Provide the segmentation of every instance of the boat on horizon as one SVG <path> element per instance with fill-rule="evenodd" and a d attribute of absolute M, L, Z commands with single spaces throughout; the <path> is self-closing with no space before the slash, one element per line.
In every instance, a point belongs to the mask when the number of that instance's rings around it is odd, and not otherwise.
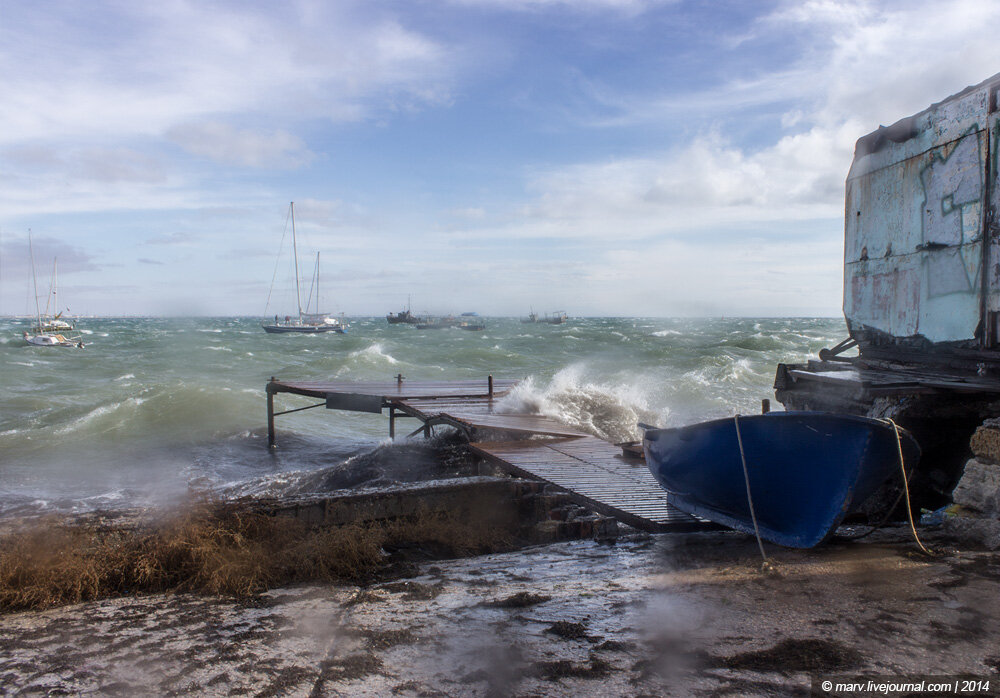
<path fill-rule="evenodd" d="M 410 308 L 410 299 L 408 295 L 408 300 L 406 308 L 398 313 L 390 313 L 386 315 L 386 319 L 389 324 L 419 324 L 427 320 L 424 318 L 418 317 L 413 315 Z"/>
<path fill-rule="evenodd" d="M 671 429 L 647 428 L 642 441 L 646 462 L 655 479 L 667 491 L 667 501 L 679 510 L 749 534 L 755 534 L 754 515 L 761 538 L 786 547 L 811 548 L 829 538 L 847 515 L 857 512 L 866 499 L 892 479 L 900 477 L 900 450 L 908 473 L 914 470 L 921 451 L 912 435 L 885 421 L 858 416 L 818 412 L 774 412 L 762 415 L 722 419 Z"/>
<path fill-rule="evenodd" d="M 322 312 L 309 312 L 315 289 L 316 306 L 318 310 L 319 304 L 320 253 L 317 252 L 313 276 L 307 300 L 306 311 L 302 310 L 294 208 L 294 202 L 291 202 L 289 207 L 291 222 L 297 308 L 298 312 L 296 316 L 286 315 L 281 319 L 279 315 L 275 315 L 273 323 L 261 322 L 262 327 L 266 333 L 277 334 L 293 333 L 300 334 L 336 333 L 345 334 L 349 327 L 344 318 L 343 314 L 338 318 Z M 270 290 L 268 300 L 270 301 Z"/>
<path fill-rule="evenodd" d="M 565 323 L 569 316 L 564 311 L 554 311 L 550 313 L 546 313 L 544 316 L 540 316 L 536 313 L 532 309 L 527 317 L 521 318 L 521 322 L 525 324 L 552 324 L 556 325 Z"/>
<path fill-rule="evenodd" d="M 415 325 L 417 329 L 444 329 L 453 327 L 461 323 L 452 315 L 448 315 L 448 316 L 436 318 L 427 318 L 422 322 Z"/>

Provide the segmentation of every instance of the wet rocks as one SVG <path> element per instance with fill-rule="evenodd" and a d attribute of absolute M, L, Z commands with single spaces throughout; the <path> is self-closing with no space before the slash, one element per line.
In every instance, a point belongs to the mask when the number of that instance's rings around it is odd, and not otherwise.
<path fill-rule="evenodd" d="M 981 461 L 977 459 L 970 459 L 966 464 L 962 477 L 953 492 L 953 499 L 954 503 L 974 511 L 983 516 L 995 519 L 1000 517 L 1000 465 Z"/>
<path fill-rule="evenodd" d="M 985 421 L 976 430 L 970 440 L 970 449 L 975 457 L 967 461 L 961 477 L 952 494 L 953 501 L 956 506 L 949 517 L 944 520 L 945 531 L 960 541 L 983 546 L 991 550 L 1000 549 L 1000 419 L 993 418 Z"/>
<path fill-rule="evenodd" d="M 994 463 L 1000 463 L 1000 418 L 986 419 L 981 426 L 977 428 L 970 440 L 970 447 L 974 455 L 985 462 Z"/>

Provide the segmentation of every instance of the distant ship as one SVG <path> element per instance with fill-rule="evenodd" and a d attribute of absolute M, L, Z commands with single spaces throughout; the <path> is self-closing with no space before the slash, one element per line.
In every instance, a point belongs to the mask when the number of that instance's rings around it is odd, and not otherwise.
<path fill-rule="evenodd" d="M 391 313 L 387 314 L 386 319 L 389 324 L 419 324 L 424 322 L 425 320 L 412 314 L 410 308 L 410 300 L 408 296 L 407 307 L 402 311 L 398 313 Z"/>
<path fill-rule="evenodd" d="M 448 315 L 450 316 L 439 318 L 428 318 L 420 321 L 416 326 L 417 329 L 443 329 L 453 327 L 459 325 L 460 323 L 454 316 Z"/>
<path fill-rule="evenodd" d="M 539 323 L 554 324 L 556 325 L 565 323 L 568 318 L 567 314 L 563 311 L 557 311 L 547 314 L 543 317 L 540 317 L 532 310 L 527 318 L 522 318 L 520 322 L 527 324 Z"/>

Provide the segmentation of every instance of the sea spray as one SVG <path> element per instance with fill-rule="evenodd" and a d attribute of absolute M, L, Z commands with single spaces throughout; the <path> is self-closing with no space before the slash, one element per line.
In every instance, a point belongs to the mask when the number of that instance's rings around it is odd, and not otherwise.
<path fill-rule="evenodd" d="M 571 318 L 568 324 L 527 326 L 515 318 L 486 318 L 486 332 L 426 331 L 386 323 L 384 318 L 350 318 L 351 334 L 310 337 L 266 335 L 255 318 L 119 318 L 79 320 L 78 326 L 92 338 L 84 352 L 27 347 L 20 337 L 29 320 L 0 319 L 0 416 L 0 512 L 29 509 L 34 503 L 48 511 L 155 503 L 182 494 L 192 481 L 233 488 L 270 477 L 279 480 L 336 467 L 352 456 L 375 451 L 387 436 L 386 416 L 313 409 L 277 417 L 278 449 L 266 447 L 265 382 L 272 376 L 287 380 L 391 381 L 401 372 L 407 380 L 485 380 L 487 375 L 526 381 L 499 404 L 511 411 L 538 411 L 594 434 L 616 441 L 635 438 L 637 421 L 669 426 L 759 410 L 760 398 L 771 397 L 775 363 L 803 361 L 843 338 L 847 332 L 841 319 L 659 319 Z M 308 398 L 278 394 L 277 411 L 317 404 Z M 408 425 L 409 420 L 397 422 L 397 432 L 406 433 Z"/>
<path fill-rule="evenodd" d="M 638 438 L 638 422 L 655 422 L 664 417 L 666 413 L 651 411 L 641 389 L 635 384 L 603 384 L 586 381 L 586 365 L 578 364 L 559 371 L 544 387 L 539 387 L 535 379 L 530 378 L 517 385 L 497 406 L 496 411 L 510 413 L 536 413 L 551 417 L 565 424 L 579 428 L 598 437 L 614 442 L 633 440 Z"/>

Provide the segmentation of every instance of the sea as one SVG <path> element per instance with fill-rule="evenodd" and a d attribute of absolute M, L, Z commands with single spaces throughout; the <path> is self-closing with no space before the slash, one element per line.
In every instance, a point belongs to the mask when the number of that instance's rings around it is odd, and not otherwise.
<path fill-rule="evenodd" d="M 69 513 L 162 505 L 206 489 L 221 496 L 272 495 L 291 482 L 331 469 L 347 471 L 373 454 L 408 449 L 405 439 L 389 442 L 387 416 L 314 409 L 277 417 L 278 448 L 267 448 L 265 382 L 273 376 L 283 380 L 392 380 L 400 373 L 408 379 L 516 378 L 522 381 L 503 401 L 504 410 L 542 413 L 614 442 L 638 438 L 638 422 L 662 426 L 679 426 L 707 419 L 760 412 L 762 398 L 771 398 L 776 363 L 804 361 L 847 336 L 842 318 L 571 318 L 563 325 L 525 324 L 517 318 L 485 318 L 486 331 L 419 330 L 407 325 L 389 325 L 384 318 L 349 318 L 349 334 L 267 335 L 256 318 L 217 318 L 86 318 L 77 323 L 85 348 L 31 348 L 20 337 L 29 320 L 0 319 L 0 516 L 45 513 Z M 316 402 L 299 396 L 278 395 L 275 409 L 292 409 Z M 398 431 L 405 433 L 410 421 L 400 421 Z"/>

